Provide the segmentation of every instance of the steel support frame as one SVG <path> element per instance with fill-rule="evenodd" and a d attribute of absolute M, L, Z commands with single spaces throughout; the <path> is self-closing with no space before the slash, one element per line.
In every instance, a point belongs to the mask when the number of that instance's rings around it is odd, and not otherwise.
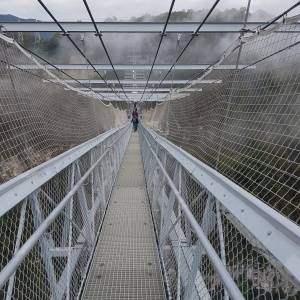
<path fill-rule="evenodd" d="M 147 136 L 156 143 L 170 155 L 180 162 L 185 169 L 195 181 L 205 188 L 206 192 L 210 194 L 214 197 L 217 209 L 216 222 L 220 223 L 220 217 L 219 213 L 221 208 L 229 212 L 234 218 L 238 222 L 268 251 L 269 251 L 276 260 L 277 264 L 276 268 L 280 271 L 285 269 L 285 275 L 289 277 L 292 283 L 296 286 L 300 287 L 300 228 L 295 224 L 279 213 L 217 172 L 196 159 L 185 151 L 159 136 L 152 130 L 143 125 L 142 129 L 146 132 Z M 221 259 L 224 265 L 225 252 L 224 252 L 222 227 L 219 227 L 219 239 L 221 247 Z M 248 241 L 253 244 L 254 238 Z M 257 242 L 252 246 L 257 247 Z M 269 262 L 274 265 L 273 261 Z"/>
<path fill-rule="evenodd" d="M 164 148 L 156 141 L 157 137 L 151 136 L 146 130 L 144 126 L 140 129 L 140 137 L 142 149 L 142 155 L 145 169 L 147 188 L 149 192 L 150 203 L 152 208 L 154 202 L 159 202 L 163 201 L 166 205 L 163 210 L 161 230 L 158 238 L 160 246 L 159 249 L 162 256 L 162 260 L 164 260 L 164 251 L 174 251 L 173 255 L 175 258 L 178 270 L 177 291 L 177 297 L 181 292 L 181 285 L 183 285 L 185 299 L 192 295 L 193 299 L 210 299 L 210 296 L 197 265 L 195 266 L 198 258 L 193 259 L 197 253 L 202 253 L 206 247 L 206 254 L 213 260 L 213 264 L 216 266 L 218 261 L 222 271 L 218 271 L 220 278 L 229 291 L 233 299 L 241 299 L 242 297 L 240 292 L 222 264 L 221 268 L 220 260 L 212 248 L 208 251 L 206 242 L 198 235 L 200 226 L 191 220 L 191 215 L 186 213 L 190 210 L 183 204 L 185 203 L 182 185 L 183 174 L 181 162 L 177 160 L 173 181 L 166 173 L 165 167 L 155 153 L 155 151 L 166 152 Z M 154 181 L 158 179 L 153 173 L 153 158 L 159 166 L 160 170 L 164 175 L 164 185 L 168 185 L 170 190 L 168 194 L 164 193 L 161 198 L 154 199 L 155 194 L 151 192 Z M 181 227 L 181 216 L 182 214 L 187 216 L 193 230 L 196 234 L 201 242 L 200 249 L 192 245 L 188 248 L 185 234 Z M 212 195 L 207 206 L 207 212 L 204 218 L 204 223 L 210 223 L 213 199 Z M 177 211 L 177 218 L 174 210 L 174 206 L 176 199 L 178 202 Z M 171 243 L 171 248 L 165 244 L 167 235 Z M 165 273 L 166 282 L 169 282 L 168 275 Z M 162 156 L 164 164 L 168 161 Z M 207 226 L 207 231 L 211 226 Z M 177 184 L 178 189 L 174 188 Z M 191 284 L 188 280 L 193 281 Z M 216 258 L 212 258 L 214 254 Z M 161 190 L 166 192 L 166 189 Z"/>
<path fill-rule="evenodd" d="M 15 244 L 14 253 L 15 255 L 18 251 L 20 247 L 21 240 L 23 232 L 25 220 L 25 214 L 26 212 L 28 199 L 27 198 L 23 201 L 20 214 L 18 230 L 16 239 Z M 12 294 L 14 283 L 15 276 L 16 272 L 15 271 L 11 277 L 10 276 L 9 283 L 7 293 L 6 300 L 11 300 L 13 295 Z"/>
<path fill-rule="evenodd" d="M 25 172 L 0 186 L 0 217 L 20 202 L 26 197 L 65 168 L 76 160 L 81 156 L 95 147 L 117 131 L 129 125 L 126 125 L 121 127 L 112 129 L 80 145 L 75 147 L 40 165 Z"/>
<path fill-rule="evenodd" d="M 211 299 L 203 279 L 198 269 L 199 264 L 202 256 L 205 253 L 200 243 L 198 243 L 194 246 L 188 242 L 188 236 L 190 240 L 191 232 L 191 228 L 185 215 L 185 233 L 182 228 L 181 211 L 180 206 L 178 206 L 177 218 L 174 211 L 175 195 L 173 190 L 168 197 L 164 188 L 160 198 L 160 190 L 151 197 L 151 208 L 158 207 L 160 202 L 161 212 L 161 228 L 159 236 L 159 246 L 164 257 L 164 249 L 170 250 L 165 246 L 166 238 L 169 238 L 172 244 L 172 247 L 178 268 L 177 293 L 177 297 L 179 297 L 181 293 L 181 283 L 183 283 L 185 292 L 184 295 L 184 299 Z M 213 196 L 209 194 L 202 223 L 202 227 L 205 228 L 205 234 L 208 235 L 214 226 L 215 218 L 212 208 L 214 204 Z M 182 191 L 185 190 L 184 179 L 184 173 L 181 164 L 177 161 L 175 168 L 173 181 L 179 188 L 181 195 L 187 195 Z M 159 169 L 156 166 L 154 174 L 150 171 L 148 178 L 147 185 L 156 188 L 156 182 L 163 183 L 162 172 L 159 172 L 159 177 L 155 176 Z M 163 158 L 163 164 L 166 168 L 166 160 Z M 157 149 L 159 147 L 153 147 Z M 202 196 L 204 193 L 200 193 Z"/>
<path fill-rule="evenodd" d="M 161 33 L 165 24 L 161 22 L 96 22 L 97 27 L 101 33 Z M 55 22 L 5 22 L 4 25 L 3 31 L 14 32 L 62 32 Z M 244 22 L 220 22 L 216 23 L 210 22 L 206 22 L 201 28 L 200 32 L 207 33 L 218 33 L 222 32 L 233 33 L 240 33 L 240 29 L 244 27 Z M 188 33 L 193 34 L 199 25 L 199 22 L 169 22 L 165 33 Z M 76 32 L 95 33 L 95 29 L 92 22 L 60 22 L 61 26 L 69 33 Z M 267 23 L 257 22 L 248 22 L 247 27 L 251 30 L 263 25 Z"/>
<path fill-rule="evenodd" d="M 100 79 L 79 79 L 76 81 L 72 79 L 65 79 L 64 82 L 69 83 L 79 83 L 77 82 L 84 83 L 99 84 L 104 83 L 104 81 Z M 218 84 L 222 83 L 222 80 L 216 79 L 213 79 L 209 80 L 196 80 L 191 83 L 193 84 Z M 130 84 L 141 85 L 145 86 L 147 82 L 148 81 L 142 80 L 120 80 L 121 85 L 126 84 Z M 167 84 L 169 85 L 184 84 L 188 81 L 186 80 L 164 80 L 162 84 L 166 85 Z M 158 84 L 161 82 L 158 80 L 149 80 L 148 84 Z M 118 84 L 120 83 L 116 80 L 107 80 L 107 83 L 112 84 Z M 44 83 L 54 82 L 58 82 L 58 81 L 54 79 L 50 79 L 48 80 L 43 80 Z"/>
<path fill-rule="evenodd" d="M 18 230 L 15 247 L 15 255 L 8 263 L 0 273 L 0 288 L 9 280 L 6 299 L 11 299 L 16 271 L 19 265 L 38 241 L 41 249 L 41 257 L 49 284 L 51 299 L 73 299 L 71 279 L 84 245 L 86 249 L 84 255 L 91 255 L 94 248 L 96 239 L 100 229 L 101 222 L 94 227 L 96 215 L 100 213 L 102 221 L 107 204 L 110 196 L 111 190 L 128 143 L 131 131 L 129 123 L 123 127 L 112 130 L 99 137 L 68 151 L 67 157 L 71 162 L 67 164 L 66 153 L 52 160 L 51 167 L 57 169 L 57 174 L 63 170 L 67 170 L 68 178 L 68 185 L 66 191 L 66 197 L 57 205 L 55 200 L 50 197 L 42 188 L 43 183 L 50 181 L 52 177 L 45 181 L 27 196 L 25 188 L 24 192 L 25 197 L 22 203 Z M 32 236 L 20 247 L 20 243 L 24 229 L 25 211 L 32 214 L 34 227 Z M 97 190 L 94 201 L 93 200 L 88 208 L 86 197 L 87 192 L 83 184 L 90 177 L 89 183 L 95 182 Z M 46 231 L 59 214 L 64 217 L 61 232 L 55 234 L 51 231 Z M 52 259 L 60 257 L 67 258 L 66 264 L 60 275 L 56 274 Z M 74 194 L 78 195 L 76 204 L 82 216 L 83 224 L 79 225 L 73 221 L 73 208 L 75 204 L 73 198 Z M 9 192 L 9 187 L 17 187 L 26 183 L 27 175 L 24 181 L 24 175 L 20 175 L 19 178 L 15 178 L 13 184 L 8 182 L 6 192 Z M 90 151 L 89 169 L 83 176 L 80 164 L 81 158 L 87 156 Z M 103 164 L 106 173 L 111 174 L 110 180 L 103 182 L 104 176 L 95 180 Z M 43 164 L 34 171 L 30 170 L 31 177 L 29 181 L 42 170 L 47 173 L 49 166 Z M 41 207 L 47 201 L 54 210 L 45 216 Z M 77 231 L 77 240 L 74 241 L 73 231 Z M 81 273 L 85 274 L 88 268 L 88 264 Z M 62 163 L 65 168 L 58 169 Z M 102 202 L 101 212 L 98 209 Z M 77 157 L 72 161 L 73 156 Z M 83 284 L 82 280 L 81 289 Z"/>
<path fill-rule="evenodd" d="M 63 294 L 62 289 L 58 286 L 58 282 L 57 282 L 53 263 L 52 262 L 52 258 L 50 254 L 50 249 L 54 248 L 55 243 L 51 233 L 46 233 L 41 236 L 39 243 L 40 243 L 41 252 L 41 256 L 44 263 L 50 288 L 51 294 L 51 299 L 56 300 L 62 299 Z M 40 209 L 39 202 L 38 193 L 39 195 L 39 190 L 33 192 L 29 197 L 29 201 L 31 208 L 34 224 L 35 228 L 37 228 L 41 225 L 44 220 L 44 218 Z"/>
<path fill-rule="evenodd" d="M 55 66 L 47 64 L 42 65 L 49 70 L 56 70 L 56 68 L 63 70 L 94 70 L 90 65 L 82 64 L 54 64 Z M 151 69 L 151 65 L 147 64 L 114 64 L 115 70 L 127 70 L 131 71 L 134 70 L 143 70 L 148 71 Z M 203 70 L 208 68 L 211 66 L 208 64 L 176 64 L 176 70 Z M 13 66 L 9 66 L 10 70 L 15 70 L 18 68 L 25 70 L 34 70 L 40 68 L 36 65 L 25 64 L 19 65 L 20 64 Z M 172 65 L 166 64 L 156 64 L 153 66 L 153 70 L 169 70 Z M 112 70 L 112 66 L 105 64 L 93 64 L 94 68 L 98 70 Z M 219 65 L 213 69 L 220 69 L 224 70 L 231 69 L 236 69 L 236 65 Z M 256 67 L 255 65 L 247 67 L 248 66 L 246 65 L 239 65 L 238 68 L 241 69 L 246 67 L 249 71 L 249 69 L 255 69 Z"/>

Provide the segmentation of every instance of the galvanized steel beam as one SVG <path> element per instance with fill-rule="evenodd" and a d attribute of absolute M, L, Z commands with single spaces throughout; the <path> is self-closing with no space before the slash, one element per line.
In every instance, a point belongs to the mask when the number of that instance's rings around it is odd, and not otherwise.
<path fill-rule="evenodd" d="M 144 89 L 142 88 L 128 88 L 124 87 L 125 92 L 131 92 L 134 94 L 141 94 L 138 92 L 143 92 Z M 109 89 L 105 88 L 92 88 L 93 91 L 98 92 L 103 92 L 102 94 L 106 92 L 107 92 L 110 94 L 115 95 Z M 158 88 L 154 94 L 154 95 L 156 94 L 167 93 L 173 90 L 170 88 L 160 88 L 159 90 Z M 183 90 L 185 92 L 200 91 L 202 91 L 202 89 L 193 89 L 192 88 Z M 150 93 L 152 92 L 152 88 L 147 88 L 145 93 Z M 115 88 L 114 91 L 117 92 L 122 92 L 122 89 L 119 88 Z M 91 89 L 85 88 L 80 88 L 80 90 L 87 91 Z"/>
<path fill-rule="evenodd" d="M 131 84 L 140 85 L 144 85 L 148 82 L 146 80 L 120 80 L 121 84 Z M 207 84 L 218 83 L 216 84 L 222 83 L 222 80 L 214 79 L 210 80 L 206 80 L 196 81 L 198 80 L 193 81 L 193 84 Z M 104 82 L 103 80 L 99 79 L 78 79 L 79 82 L 82 83 L 103 84 Z M 184 84 L 188 81 L 186 80 L 165 80 L 161 83 L 164 84 L 174 84 L 172 85 L 180 84 Z M 112 84 L 118 84 L 120 83 L 116 80 L 107 80 L 107 83 Z M 153 81 L 149 81 L 148 84 L 158 84 L 161 82 L 158 80 L 151 80 Z M 67 80 L 63 80 L 64 82 L 69 83 L 79 83 L 74 80 L 69 79 Z M 48 80 L 43 80 L 43 82 L 49 82 L 49 81 L 53 82 L 57 82 L 57 80 L 50 79 L 47 81 Z"/>
<path fill-rule="evenodd" d="M 277 260 L 285 271 L 293 280 L 295 285 L 300 286 L 300 228 L 294 223 L 225 177 L 219 173 L 198 160 L 191 155 L 170 142 L 160 137 L 153 131 L 143 126 L 143 130 L 149 131 L 148 132 L 159 146 L 169 153 L 181 163 L 186 170 L 190 173 L 192 178 L 201 184 L 209 192 L 257 239 Z"/>
<path fill-rule="evenodd" d="M 239 289 L 234 282 L 232 278 L 225 267 L 222 263 L 218 255 L 205 234 L 205 233 L 198 223 L 185 201 L 182 197 L 175 184 L 170 177 L 154 150 L 150 143 L 143 132 L 139 134 L 144 136 L 143 137 L 146 141 L 150 150 L 166 180 L 170 189 L 174 194 L 183 212 L 187 217 L 195 234 L 199 240 L 206 254 L 210 260 L 216 271 L 219 275 L 220 279 L 228 291 L 230 295 L 233 299 L 244 299 Z M 143 125 L 143 131 L 148 129 Z M 159 138 L 156 134 L 156 141 L 157 143 Z M 178 160 L 183 166 L 182 161 Z M 173 223 L 176 221 L 175 219 Z"/>
<path fill-rule="evenodd" d="M 0 289 L 3 287 L 10 277 L 17 269 L 19 265 L 23 262 L 25 258 L 35 245 L 44 235 L 49 227 L 61 213 L 67 204 L 78 191 L 101 161 L 105 158 L 106 154 L 110 151 L 115 143 L 125 135 L 120 134 L 90 167 L 81 178 L 65 196 L 59 203 L 48 215 L 44 220 L 40 219 L 36 219 L 35 225 L 39 225 L 14 256 L 0 272 Z M 61 155 L 46 162 L 47 168 L 47 172 L 49 171 L 49 167 L 55 170 L 54 175 L 58 174 L 58 169 L 64 169 L 71 162 L 63 160 L 67 158 L 71 161 L 74 157 L 79 158 L 98 144 L 99 140 L 103 141 L 104 138 L 117 131 L 119 129 L 115 129 L 105 133 L 98 137 L 80 145 L 63 154 L 64 158 Z M 22 183 L 30 182 L 33 186 L 36 175 L 40 176 L 42 174 L 36 174 L 38 169 L 34 168 L 16 177 L 16 181 L 12 180 L 8 183 L 12 182 L 12 186 L 8 186 L 14 190 L 14 192 L 18 191 L 26 197 L 26 193 L 28 190 L 22 189 Z M 59 295 L 55 295 L 55 299 L 59 299 L 61 294 L 62 289 L 56 291 Z M 129 123 L 127 124 L 120 129 L 128 130 Z M 73 154 L 71 157 L 65 157 L 66 153 Z M 55 282 L 62 287 L 62 282 L 57 282 L 55 277 Z M 40 167 L 45 171 L 45 167 L 43 163 Z M 49 244 L 49 245 L 45 245 L 45 249 L 50 249 Z M 38 218 L 40 213 L 38 211 L 35 217 Z M 51 259 L 47 252 L 46 258 Z M 12 196 L 7 198 L 11 200 Z M 0 211 L 3 212 L 2 206 Z M 71 151 L 75 149 L 75 153 Z M 48 166 L 50 162 L 52 166 Z M 62 164 L 64 168 L 60 168 Z M 19 187 L 15 186 L 19 183 Z M 39 182 L 42 183 L 43 179 Z"/>
<path fill-rule="evenodd" d="M 119 130 L 119 128 L 115 128 L 104 133 L 99 136 L 71 149 L 44 163 L 23 173 L 9 181 L 1 185 L 0 190 L 0 216 L 2 216 L 26 197 L 53 177 L 67 166 L 72 163 L 85 153 L 87 152 L 115 132 Z"/>
<path fill-rule="evenodd" d="M 55 67 L 49 64 L 45 64 L 44 67 L 50 70 L 55 70 L 55 68 L 62 70 L 90 70 L 94 69 L 89 65 L 83 64 L 55 64 Z M 147 64 L 117 64 L 113 66 L 117 70 L 146 70 L 146 71 L 151 69 L 151 65 Z M 202 70 L 206 69 L 211 65 L 207 64 L 180 64 L 175 67 L 176 70 Z M 31 65 L 26 64 L 20 65 L 11 66 L 10 69 L 16 69 L 15 67 L 22 69 L 27 70 L 36 69 L 40 68 L 36 65 Z M 169 70 L 172 65 L 168 64 L 157 64 L 153 66 L 153 70 Z M 105 64 L 93 64 L 94 68 L 100 70 L 112 70 L 111 65 Z M 236 69 L 236 65 L 219 65 L 213 69 Z M 247 65 L 239 65 L 237 69 L 241 69 L 247 67 Z M 254 69 L 257 67 L 254 65 L 247 68 L 248 69 Z"/>
<path fill-rule="evenodd" d="M 164 26 L 164 22 L 96 22 L 97 27 L 101 33 L 161 33 Z M 5 22 L 3 30 L 11 32 L 61 32 L 61 29 L 53 22 Z M 209 23 L 205 23 L 202 27 L 200 32 L 204 32 L 217 33 L 221 32 L 238 33 L 244 26 L 243 22 L 213 22 Z M 197 28 L 200 22 L 170 22 L 167 27 L 166 33 L 193 33 Z M 95 29 L 92 22 L 60 22 L 65 31 L 70 32 L 90 32 L 95 33 Z M 249 22 L 247 24 L 248 29 L 253 29 L 267 23 Z M 299 28 L 292 31 L 294 33 L 299 32 Z"/>

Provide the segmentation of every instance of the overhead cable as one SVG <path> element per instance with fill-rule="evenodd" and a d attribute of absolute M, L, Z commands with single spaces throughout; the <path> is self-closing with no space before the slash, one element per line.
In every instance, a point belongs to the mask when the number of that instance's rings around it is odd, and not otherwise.
<path fill-rule="evenodd" d="M 67 73 L 62 70 L 58 68 L 54 65 L 34 52 L 27 48 L 22 45 L 20 45 L 21 47 L 41 60 L 47 64 L 51 66 L 61 73 L 67 76 L 78 83 L 86 88 L 91 91 L 94 92 L 93 89 L 84 84 Z M 106 98 L 107 97 L 99 93 L 102 97 Z M 52 82 L 51 80 L 50 82 Z"/>
<path fill-rule="evenodd" d="M 72 39 L 69 34 L 61 25 L 52 14 L 46 6 L 42 1 L 43 0 L 37 0 L 57 25 L 61 30 L 62 31 L 62 35 L 67 37 L 69 40 L 80 53 L 86 60 L 93 69 L 106 84 L 108 83 L 106 81 L 102 76 L 93 65 L 81 50 Z M 114 92 L 113 88 L 108 85 L 112 92 Z M 116 96 L 122 100 L 122 98 L 118 95 L 116 93 Z"/>
<path fill-rule="evenodd" d="M 22 44 L 18 44 L 19 48 L 20 47 L 31 54 L 35 56 L 47 64 L 51 66 L 58 71 L 62 73 L 78 83 L 86 88 L 92 92 L 94 92 L 94 90 L 73 77 L 60 69 L 48 61 L 37 54 L 31 50 L 27 48 L 23 45 Z M 19 66 L 12 65 L 15 69 L 19 69 L 19 70 L 23 71 L 40 78 L 47 81 L 47 82 L 54 83 L 56 83 L 49 80 L 45 79 L 33 73 L 27 71 L 23 68 L 17 67 Z M 103 97 L 103 98 L 107 98 L 108 102 L 110 99 L 100 93 L 97 94 Z M 6 31 L 5 35 L 7 35 L 8 32 Z M 13 39 L 12 35 L 11 38 Z M 4 25 L 3 27 L 5 28 Z"/>
<path fill-rule="evenodd" d="M 270 21 L 265 25 L 262 27 L 257 27 L 256 29 L 260 28 L 260 30 L 264 30 L 268 27 L 273 24 L 282 17 L 295 8 L 300 5 L 300 1 L 297 2 L 297 3 L 281 14 Z M 188 84 L 197 78 L 198 78 L 204 74 L 216 64 L 220 59 L 219 57 L 219 59 L 197 74 L 192 78 L 190 79 L 184 84 L 177 89 L 181 89 L 183 88 Z M 241 70 L 247 69 L 248 68 L 254 65 L 259 62 L 264 60 L 289 48 L 293 47 L 299 44 L 299 42 L 297 42 L 293 44 L 286 47 L 259 60 L 240 69 Z M 241 47 L 239 45 L 235 47 L 229 52 L 232 52 Z M 285 23 L 283 20 L 282 24 L 286 24 L 287 22 L 285 18 Z M 231 45 L 233 45 L 237 42 L 235 42 Z M 229 49 L 232 47 L 230 45 Z M 227 49 L 226 52 L 228 51 Z"/>
<path fill-rule="evenodd" d="M 100 33 L 92 15 L 92 14 L 86 0 L 83 0 L 84 3 L 89 15 L 94 26 L 96 31 L 96 36 L 100 38 L 99 39 L 101 43 L 109 61 L 111 66 L 120 85 L 124 94 L 128 101 L 130 101 L 129 100 L 124 89 L 122 85 L 115 69 L 108 52 L 105 46 L 104 42 L 102 38 L 102 34 Z"/>
<path fill-rule="evenodd" d="M 263 30 L 270 26 L 271 25 L 279 19 L 284 16 L 289 12 L 295 8 L 300 5 L 300 1 L 297 2 L 297 3 L 281 14 L 276 17 L 272 20 L 262 27 L 261 26 L 261 30 Z"/>
<path fill-rule="evenodd" d="M 55 85 L 58 84 L 59 86 L 59 83 L 51 81 L 51 80 L 46 79 L 39 75 L 31 72 L 27 70 L 23 69 L 16 65 L 10 63 L 1 59 L 0 58 L 0 62 L 8 66 L 9 67 L 7 68 L 12 67 L 17 70 L 19 70 L 23 72 L 27 73 L 40 79 L 47 81 L 48 83 L 55 84 Z"/>
<path fill-rule="evenodd" d="M 153 69 L 155 63 L 158 55 L 158 53 L 160 49 L 164 36 L 166 36 L 166 29 L 172 12 L 174 4 L 175 4 L 175 0 L 172 0 L 172 1 L 167 18 L 167 19 L 164 26 L 163 30 L 160 35 L 161 36 L 157 50 L 152 64 L 148 78 L 143 92 L 140 101 L 141 101 L 144 95 L 146 89 L 148 85 L 149 80 L 151 76 Z"/>
<path fill-rule="evenodd" d="M 175 65 L 179 60 L 184 53 L 195 37 L 199 35 L 199 31 L 208 18 L 215 8 L 219 2 L 221 0 L 216 0 L 214 4 L 211 8 L 207 14 L 204 19 L 198 27 L 193 33 L 190 39 L 173 64 L 164 77 L 161 81 L 158 86 L 151 94 L 147 99 L 147 100 L 150 99 L 155 91 L 159 88 L 162 83 L 166 78 L 171 71 Z"/>

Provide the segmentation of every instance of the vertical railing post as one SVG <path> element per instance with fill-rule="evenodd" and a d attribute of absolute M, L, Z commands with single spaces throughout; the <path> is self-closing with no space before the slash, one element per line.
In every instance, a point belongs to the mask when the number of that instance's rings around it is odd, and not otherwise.
<path fill-rule="evenodd" d="M 177 283 L 177 299 L 180 300 L 181 296 L 181 271 L 182 273 L 181 266 L 181 230 L 179 231 L 178 242 L 178 259 L 177 266 L 178 264 Z M 178 188 L 180 195 L 181 193 L 181 170 L 182 170 L 181 166 L 178 161 L 177 164 L 179 170 L 178 171 Z M 178 202 L 178 218 L 180 226 L 179 226 L 181 229 L 181 207 Z M 175 176 L 176 174 L 176 170 L 174 175 Z"/>
<path fill-rule="evenodd" d="M 90 248 L 93 247 L 94 243 L 94 238 L 91 227 L 90 216 L 87 204 L 86 193 L 84 186 L 82 185 L 78 190 L 78 195 L 80 207 L 83 219 L 83 225 L 85 230 L 84 231 L 88 239 L 88 243 Z M 76 182 L 78 182 L 82 177 L 79 164 L 79 163 L 78 159 L 75 163 L 75 174 Z"/>
<path fill-rule="evenodd" d="M 56 273 L 53 265 L 52 258 L 49 252 L 50 248 L 54 247 L 54 243 L 52 235 L 52 231 L 48 233 L 44 233 L 40 240 L 41 256 L 43 260 L 48 279 L 51 292 L 51 299 L 61 299 L 61 291 L 57 286 Z M 38 194 L 39 194 L 40 190 L 37 190 L 29 196 L 29 201 L 33 217 L 34 225 L 36 229 L 42 224 L 43 220 L 42 213 L 40 209 Z"/>
<path fill-rule="evenodd" d="M 67 270 L 67 290 L 66 295 L 68 300 L 70 299 L 70 283 L 72 274 L 71 270 L 72 250 L 72 241 L 73 227 L 72 222 L 69 221 L 73 219 L 73 196 L 70 200 L 68 207 L 69 218 L 71 218 L 65 222 L 69 222 L 69 226 L 68 245 L 68 251 Z M 69 183 L 70 181 L 69 187 L 70 185 L 69 190 L 73 189 L 75 177 L 75 166 L 74 162 L 71 166 L 71 169 L 69 173 Z M 67 219 L 66 216 L 65 219 Z"/>
<path fill-rule="evenodd" d="M 94 185 L 95 169 L 94 169 L 91 174 L 90 189 L 91 187 L 91 223 L 93 235 L 95 238 L 96 233 L 95 222 L 95 217 L 94 219 L 95 213 L 95 196 Z M 92 149 L 90 154 L 90 158 L 91 164 L 89 165 L 93 165 L 94 161 L 94 149 Z"/>
<path fill-rule="evenodd" d="M 14 253 L 15 255 L 18 251 L 20 247 L 21 239 L 22 237 L 25 220 L 25 216 L 27 205 L 28 198 L 27 200 L 27 198 L 23 201 L 22 205 L 21 210 L 19 223 L 17 235 L 15 245 Z M 11 277 L 10 277 L 8 286 L 6 300 L 11 300 L 12 298 L 12 294 L 16 272 L 15 271 Z"/>
<path fill-rule="evenodd" d="M 224 235 L 222 222 L 220 210 L 220 204 L 218 200 L 216 199 L 215 198 L 216 208 L 216 213 L 218 232 L 219 235 L 220 249 L 222 263 L 226 266 L 226 256 L 224 239 Z M 224 300 L 229 300 L 229 295 L 226 289 L 224 287 Z"/>

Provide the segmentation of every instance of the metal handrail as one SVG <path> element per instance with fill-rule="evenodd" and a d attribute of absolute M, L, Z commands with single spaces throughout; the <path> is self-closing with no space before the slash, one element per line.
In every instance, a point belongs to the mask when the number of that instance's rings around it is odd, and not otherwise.
<path fill-rule="evenodd" d="M 144 129 L 150 133 L 157 143 L 158 143 L 168 151 L 171 155 L 176 156 L 181 163 L 191 174 L 196 181 L 206 186 L 206 187 L 227 209 L 233 213 L 231 206 L 233 206 L 233 199 L 238 200 L 239 204 L 235 206 L 236 210 L 243 209 L 243 213 L 247 214 L 247 209 L 254 212 L 261 222 L 265 221 L 272 227 L 263 227 L 259 228 L 259 232 L 264 232 L 270 239 L 273 238 L 276 245 L 281 239 L 284 239 L 283 247 L 289 246 L 298 249 L 294 252 L 299 258 L 299 264 L 300 262 L 300 255 L 299 251 L 300 243 L 300 227 L 278 212 L 258 199 L 248 192 L 221 174 L 200 161 L 185 151 L 158 135 L 152 130 L 144 126 Z M 236 215 L 240 222 L 244 225 L 252 232 L 251 228 L 247 223 L 248 219 L 244 215 L 240 217 Z M 261 239 L 262 244 L 269 248 L 265 239 Z M 286 258 L 282 258 L 282 262 L 286 261 Z M 227 199 L 232 199 L 230 204 Z M 273 253 L 272 249 L 269 249 L 271 253 Z M 299 269 L 300 271 L 300 266 L 296 265 Z M 272 234 L 268 234 L 271 230 Z"/>
<path fill-rule="evenodd" d="M 69 201 L 74 195 L 86 180 L 96 167 L 103 159 L 110 150 L 113 145 L 123 136 L 119 135 L 107 148 L 100 157 L 87 171 L 55 208 L 28 239 L 3 269 L 0 273 L 0 289 L 5 285 L 7 281 L 10 277 L 15 271 L 42 236 L 57 217 L 62 211 Z M 128 123 L 125 127 L 130 125 Z"/>
<path fill-rule="evenodd" d="M 119 128 L 112 129 L 90 140 L 67 151 L 49 160 L 44 163 L 25 172 L 5 183 L 0 186 L 0 201 L 1 205 L 0 210 L 0 217 L 3 215 L 20 202 L 27 196 L 43 184 L 49 180 L 80 157 L 102 142 L 107 138 L 119 130 L 125 129 L 125 127 L 130 125 L 127 124 Z"/>
<path fill-rule="evenodd" d="M 288 280 L 296 287 L 300 287 L 300 227 L 234 183 L 224 176 L 203 163 L 185 151 L 160 136 L 143 124 L 141 124 L 141 130 L 146 139 L 146 132 L 150 138 L 151 142 L 147 139 L 147 143 L 151 146 L 151 152 L 157 160 L 158 158 L 154 150 L 158 147 L 174 158 L 188 173 L 190 177 L 203 187 L 209 193 L 217 200 L 227 212 L 228 217 L 233 216 L 255 239 L 255 244 L 259 243 L 265 249 L 276 259 L 276 266 L 274 266 L 278 271 L 288 277 Z M 180 195 L 176 189 L 176 197 L 179 203 L 190 213 L 188 206 Z M 166 170 L 161 168 L 163 168 L 162 161 L 157 161 L 163 173 L 167 175 Z M 166 177 L 171 188 L 175 188 L 174 183 L 170 182 L 170 177 Z M 198 223 L 198 227 L 201 228 Z"/>
<path fill-rule="evenodd" d="M 144 133 L 145 128 L 144 126 L 142 131 L 145 139 L 150 149 L 166 179 L 176 198 L 182 209 L 186 215 L 195 233 L 199 239 L 207 255 L 210 259 L 216 270 L 220 276 L 220 278 L 229 294 L 233 299 L 244 299 L 244 298 L 241 292 L 226 269 L 215 250 L 209 241 L 195 218 L 176 187 L 174 183 L 168 174 L 163 165 L 156 154 L 147 138 Z"/>

